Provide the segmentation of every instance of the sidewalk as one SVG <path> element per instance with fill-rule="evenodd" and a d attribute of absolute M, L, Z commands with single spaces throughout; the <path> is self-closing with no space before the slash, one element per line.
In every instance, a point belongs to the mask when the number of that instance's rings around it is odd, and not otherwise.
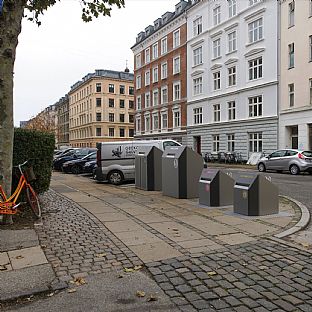
<path fill-rule="evenodd" d="M 74 302 L 66 311 L 77 311 L 78 306 L 92 305 L 92 311 L 97 311 L 104 301 L 114 311 L 125 311 L 130 308 L 145 311 L 158 307 L 162 311 L 175 311 L 174 305 L 181 311 L 310 311 L 312 307 L 312 267 L 310 263 L 311 253 L 278 238 L 303 228 L 309 220 L 309 214 L 289 199 L 281 197 L 279 203 L 280 211 L 278 215 L 261 217 L 250 217 L 233 214 L 233 207 L 210 208 L 199 206 L 197 200 L 176 199 L 164 196 L 159 192 L 147 192 L 136 189 L 130 184 L 117 187 L 105 184 L 98 184 L 86 177 L 54 173 L 50 191 L 43 198 L 43 223 L 25 232 L 11 231 L 8 235 L 1 230 L 0 268 L 6 268 L 0 271 L 0 300 L 38 291 L 45 291 L 65 287 L 64 281 L 72 288 L 74 279 L 83 278 L 88 284 L 79 288 L 76 296 L 68 292 L 33 304 L 30 310 L 39 311 L 50 301 L 51 311 L 65 311 L 61 303 Z M 140 289 L 157 294 L 158 301 L 149 304 L 146 299 L 139 298 L 135 292 Z M 105 288 L 105 284 L 114 285 L 110 293 Z M 101 292 L 92 299 L 88 294 Z M 3 241 L 2 237 L 8 237 L 7 242 Z"/>

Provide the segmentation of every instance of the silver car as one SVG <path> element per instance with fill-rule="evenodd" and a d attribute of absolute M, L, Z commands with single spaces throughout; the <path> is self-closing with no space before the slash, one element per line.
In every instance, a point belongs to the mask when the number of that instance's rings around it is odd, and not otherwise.
<path fill-rule="evenodd" d="M 303 151 L 292 149 L 285 149 L 281 150 L 278 150 L 274 152 L 267 156 L 263 157 L 258 161 L 257 166 L 259 171 L 263 172 L 267 170 L 284 171 L 290 171 L 291 174 L 296 175 L 302 172 L 308 172 L 312 175 L 312 151 Z"/>

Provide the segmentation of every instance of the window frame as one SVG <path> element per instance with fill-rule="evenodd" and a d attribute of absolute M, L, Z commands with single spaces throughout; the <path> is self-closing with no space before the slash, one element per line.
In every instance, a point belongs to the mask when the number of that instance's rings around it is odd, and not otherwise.
<path fill-rule="evenodd" d="M 195 107 L 197 108 L 193 108 L 193 121 L 194 125 L 202 124 L 203 122 L 203 116 L 202 107 Z"/>
<path fill-rule="evenodd" d="M 213 40 L 212 44 L 213 50 L 213 54 L 212 52 L 213 58 L 213 59 L 217 59 L 217 58 L 221 57 L 221 38 L 216 38 L 218 39 Z"/>
<path fill-rule="evenodd" d="M 212 142 L 213 148 L 213 152 L 219 152 L 220 148 L 220 136 L 219 134 L 215 134 L 213 135 L 212 136 Z"/>
<path fill-rule="evenodd" d="M 228 87 L 231 87 L 236 86 L 237 82 L 237 66 L 235 65 L 232 66 L 227 68 L 228 76 Z"/>
<path fill-rule="evenodd" d="M 174 74 L 179 74 L 181 71 L 181 59 L 180 55 L 173 58 L 173 74 L 176 75 Z M 177 68 L 176 64 L 176 60 L 178 60 L 178 70 L 177 70 L 176 66 Z"/>
<path fill-rule="evenodd" d="M 227 53 L 231 53 L 237 51 L 237 30 L 234 30 L 227 34 L 228 42 L 228 49 Z"/>
<path fill-rule="evenodd" d="M 159 55 L 158 46 L 158 42 L 157 42 L 153 44 L 152 47 L 152 58 L 153 60 L 157 59 Z"/>
<path fill-rule="evenodd" d="M 168 51 L 168 40 L 167 36 L 161 39 L 161 55 L 163 55 L 167 53 Z"/>
<path fill-rule="evenodd" d="M 168 86 L 162 86 L 161 89 L 161 104 L 167 104 L 168 102 Z M 164 95 L 166 96 L 164 99 Z"/>
<path fill-rule="evenodd" d="M 201 34 L 203 30 L 202 23 L 202 16 L 200 16 L 194 20 L 193 21 L 193 36 L 197 36 Z"/>
<path fill-rule="evenodd" d="M 193 78 L 193 94 L 194 96 L 201 95 L 203 92 L 203 78 L 204 77 L 201 76 Z"/>
<path fill-rule="evenodd" d="M 247 60 L 248 62 L 248 79 L 249 81 L 253 81 L 258 79 L 262 79 L 263 77 L 263 56 L 258 56 L 258 57 L 251 59 Z M 261 63 L 259 62 L 261 59 Z"/>
<path fill-rule="evenodd" d="M 213 122 L 220 122 L 221 120 L 221 104 L 219 103 L 217 104 L 213 104 Z"/>
<path fill-rule="evenodd" d="M 153 83 L 157 83 L 159 79 L 158 66 L 154 67 L 153 68 Z"/>
<path fill-rule="evenodd" d="M 153 106 L 158 106 L 160 104 L 159 101 L 159 91 L 157 87 L 155 90 L 154 88 L 152 92 L 153 96 L 152 101 L 152 106 L 155 107 Z M 154 96 L 157 94 L 157 97 Z M 154 100 L 157 99 L 157 101 Z M 156 102 L 158 103 L 155 103 Z"/>
<path fill-rule="evenodd" d="M 221 22 L 221 5 L 219 5 L 214 8 L 213 9 L 213 25 L 216 26 L 220 24 Z"/>
<path fill-rule="evenodd" d="M 263 95 L 254 95 L 256 96 L 252 96 L 248 97 L 248 116 L 249 118 L 253 118 L 262 117 L 263 115 Z"/>
<path fill-rule="evenodd" d="M 228 119 L 229 121 L 236 120 L 236 101 L 234 100 L 232 100 L 227 102 L 228 110 Z"/>
<path fill-rule="evenodd" d="M 176 30 L 173 33 L 173 47 L 174 49 L 180 46 L 180 28 Z M 178 34 L 177 38 L 176 35 L 176 34 Z"/>
<path fill-rule="evenodd" d="M 173 93 L 172 98 L 173 96 L 173 101 L 177 101 L 181 99 L 181 82 L 179 81 L 175 81 L 177 82 L 173 82 L 172 87 L 173 85 Z M 177 98 L 177 92 L 179 96 Z M 178 90 L 175 88 L 178 87 Z"/>
<path fill-rule="evenodd" d="M 288 101 L 289 107 L 294 107 L 295 105 L 295 87 L 294 83 L 290 83 L 289 85 L 288 83 Z"/>
<path fill-rule="evenodd" d="M 227 134 L 227 140 L 228 152 L 234 152 L 235 150 L 235 134 L 233 133 L 229 133 L 231 134 Z"/>
<path fill-rule="evenodd" d="M 150 48 L 148 48 L 146 49 L 145 50 L 144 54 L 145 58 L 145 64 L 151 63 L 150 62 Z"/>
<path fill-rule="evenodd" d="M 228 6 L 229 18 L 231 18 L 237 15 L 237 4 L 236 0 L 228 0 L 227 3 L 228 1 Z"/>
<path fill-rule="evenodd" d="M 252 21 L 253 22 L 248 23 L 248 43 L 251 44 L 255 43 L 262 40 L 264 37 L 264 28 L 263 17 L 258 17 L 257 19 Z"/>
<path fill-rule="evenodd" d="M 219 71 L 215 71 L 212 73 L 213 79 L 213 91 L 216 91 L 221 90 L 221 70 L 217 70 Z"/>
<path fill-rule="evenodd" d="M 258 152 L 262 152 L 263 148 L 263 136 L 262 132 L 249 132 L 248 135 L 248 145 L 249 153 Z"/>
<path fill-rule="evenodd" d="M 288 69 L 291 69 L 295 67 L 295 45 L 293 41 L 292 43 L 288 44 Z"/>
<path fill-rule="evenodd" d="M 162 81 L 163 79 L 167 79 L 168 75 L 168 64 L 169 63 L 165 62 L 161 64 L 161 77 Z"/>
<path fill-rule="evenodd" d="M 203 47 L 201 46 L 199 46 L 193 49 L 193 67 L 203 64 Z"/>
<path fill-rule="evenodd" d="M 145 108 L 147 108 L 151 107 L 151 100 L 150 91 L 148 92 L 146 92 L 144 96 Z"/>

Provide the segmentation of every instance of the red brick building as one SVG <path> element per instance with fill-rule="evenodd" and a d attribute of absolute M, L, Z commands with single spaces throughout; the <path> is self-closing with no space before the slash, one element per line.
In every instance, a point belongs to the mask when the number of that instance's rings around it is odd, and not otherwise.
<path fill-rule="evenodd" d="M 186 10 L 189 5 L 188 1 L 182 0 L 176 4 L 174 12 L 167 12 L 156 20 L 137 36 L 136 43 L 132 48 L 134 55 L 134 63 L 135 111 L 135 138 L 142 139 L 156 139 L 171 138 L 181 142 L 186 135 L 187 115 L 186 103 L 187 101 L 187 91 L 186 70 L 187 66 L 186 49 L 187 34 L 186 17 Z"/>

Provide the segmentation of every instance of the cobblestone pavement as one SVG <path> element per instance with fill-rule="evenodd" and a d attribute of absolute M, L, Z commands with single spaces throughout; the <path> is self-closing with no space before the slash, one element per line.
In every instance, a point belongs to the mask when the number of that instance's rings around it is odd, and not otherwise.
<path fill-rule="evenodd" d="M 37 227 L 40 243 L 43 248 L 48 261 L 50 262 L 60 280 L 68 281 L 78 276 L 83 277 L 89 274 L 93 274 L 105 272 L 112 270 L 121 270 L 126 267 L 127 268 L 137 266 L 142 264 L 138 257 L 104 227 L 99 221 L 86 211 L 79 208 L 79 206 L 49 190 L 43 197 L 43 216 L 43 226 Z"/>

